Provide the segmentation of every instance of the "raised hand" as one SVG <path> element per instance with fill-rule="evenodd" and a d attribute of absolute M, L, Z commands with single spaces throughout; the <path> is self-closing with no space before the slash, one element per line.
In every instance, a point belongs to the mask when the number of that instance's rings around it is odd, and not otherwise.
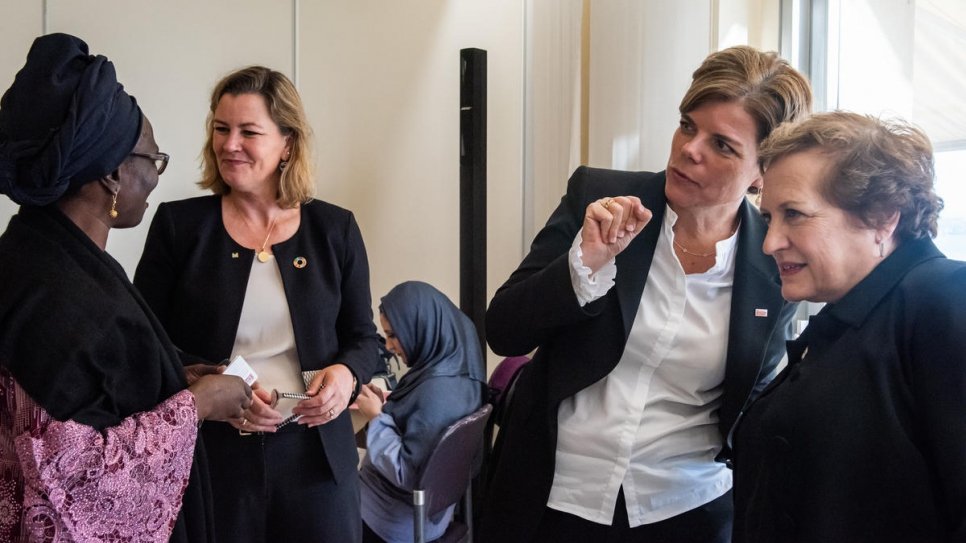
<path fill-rule="evenodd" d="M 382 390 L 377 386 L 371 383 L 362 386 L 359 394 L 356 400 L 350 407 L 350 409 L 356 410 L 364 416 L 367 420 L 371 420 L 376 417 L 380 413 L 385 402 L 386 398 Z"/>
<path fill-rule="evenodd" d="M 583 263 L 594 272 L 598 271 L 602 266 L 622 252 L 651 219 L 653 213 L 643 206 L 639 198 L 632 196 L 617 196 L 604 198 L 590 203 L 586 208 L 583 224 L 581 249 Z"/>

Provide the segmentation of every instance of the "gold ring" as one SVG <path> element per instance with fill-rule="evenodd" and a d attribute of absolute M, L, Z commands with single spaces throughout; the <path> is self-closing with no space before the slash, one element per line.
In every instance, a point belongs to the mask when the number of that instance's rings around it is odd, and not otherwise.
<path fill-rule="evenodd" d="M 330 409 L 327 413 L 328 418 L 331 419 L 335 418 L 335 414 L 334 409 Z"/>
<path fill-rule="evenodd" d="M 609 205 L 613 202 L 613 198 L 607 197 L 601 204 L 604 209 L 609 211 Z"/>
<path fill-rule="evenodd" d="M 242 424 L 242 426 L 244 426 L 248 425 L 249 422 L 248 419 L 243 417 Z"/>

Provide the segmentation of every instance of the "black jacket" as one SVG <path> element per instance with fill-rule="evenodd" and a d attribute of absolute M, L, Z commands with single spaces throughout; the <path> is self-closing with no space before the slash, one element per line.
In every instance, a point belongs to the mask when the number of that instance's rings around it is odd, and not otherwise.
<path fill-rule="evenodd" d="M 966 263 L 946 259 L 928 239 L 905 242 L 837 303 L 828 305 L 812 319 L 800 338 L 788 344 L 789 365 L 750 407 L 735 429 L 735 542 L 917 542 L 966 541 L 966 289 Z"/>
<path fill-rule="evenodd" d="M 53 205 L 45 207 L 22 206 L 0 238 L 0 254 L 18 255 L 0 266 L 0 367 L 8 371 L 32 399 L 56 420 L 71 420 L 100 429 L 118 425 L 135 414 L 150 411 L 187 386 L 177 350 L 120 265 Z M 184 490 L 182 506 L 170 538 L 174 542 L 196 543 L 212 540 L 212 517 L 205 450 L 199 435 L 196 445 L 188 485 Z M 0 504 L 22 499 L 22 489 L 0 490 Z M 13 441 L 2 443 L 4 459 L 15 457 Z M 0 540 L 6 541 L 4 521 L 9 518 L 0 512 Z M 20 513 L 15 508 L 9 510 L 15 527 Z M 8 407 L 17 417 L 16 400 Z M 0 429 L 0 436 L 14 438 Z M 0 473 L 7 467 L 0 461 Z"/>
<path fill-rule="evenodd" d="M 220 196 L 208 196 L 161 204 L 152 223 L 134 281 L 176 345 L 186 352 L 217 364 L 231 354 L 238 327 L 254 253 L 236 243 L 223 227 Z M 300 228 L 290 239 L 271 246 L 281 273 L 292 322 L 299 359 L 303 372 L 342 362 L 352 370 L 360 382 L 367 383 L 379 364 L 377 336 L 372 316 L 368 261 L 359 229 L 351 212 L 316 199 L 302 206 Z M 358 457 L 354 444 L 350 417 L 347 409 L 333 422 L 317 427 L 335 478 L 355 476 Z M 304 267 L 295 266 L 296 258 L 304 258 Z"/>

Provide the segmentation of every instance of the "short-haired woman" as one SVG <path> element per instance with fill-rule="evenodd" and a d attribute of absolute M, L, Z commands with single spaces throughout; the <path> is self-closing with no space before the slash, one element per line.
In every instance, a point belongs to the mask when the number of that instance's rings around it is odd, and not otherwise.
<path fill-rule="evenodd" d="M 735 542 L 941 542 L 966 540 L 966 310 L 966 263 L 946 259 L 932 242 L 942 204 L 935 192 L 931 142 L 919 129 L 900 121 L 885 121 L 844 111 L 816 115 L 803 123 L 779 129 L 762 145 L 761 156 L 766 168 L 762 211 L 769 225 L 763 249 L 776 260 L 785 299 L 827 303 L 796 341 L 788 343 L 789 365 L 747 410 L 735 429 Z"/>
<path fill-rule="evenodd" d="M 745 402 L 768 382 L 783 353 L 785 334 L 795 308 L 781 299 L 777 271 L 760 250 L 766 227 L 746 195 L 762 186 L 757 146 L 781 122 L 799 119 L 810 111 L 812 95 L 808 81 L 778 56 L 748 47 L 735 47 L 711 54 L 694 73 L 692 84 L 680 106 L 681 122 L 673 137 L 666 171 L 657 173 L 578 168 L 561 203 L 534 241 L 528 256 L 495 295 L 486 315 L 487 337 L 494 351 L 507 357 L 537 351 L 520 376 L 496 445 L 497 458 L 481 525 L 487 541 L 599 541 L 724 542 L 731 538 L 731 472 L 724 463 L 728 431 Z"/>

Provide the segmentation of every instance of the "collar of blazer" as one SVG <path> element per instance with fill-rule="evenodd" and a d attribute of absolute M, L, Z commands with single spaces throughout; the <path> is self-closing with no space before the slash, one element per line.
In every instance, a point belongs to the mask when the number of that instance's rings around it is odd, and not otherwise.
<path fill-rule="evenodd" d="M 761 362 L 768 340 L 774 332 L 785 304 L 780 294 L 780 281 L 775 261 L 760 250 L 767 227 L 760 215 L 748 201 L 742 201 L 738 211 L 742 221 L 739 230 L 731 308 L 728 355 L 729 362 L 734 357 Z M 639 305 L 663 222 L 666 204 L 664 173 L 648 182 L 642 184 L 636 193 L 645 206 L 652 210 L 653 217 L 643 232 L 617 258 L 619 272 L 615 280 L 615 287 L 624 325 L 624 338 L 628 336 Z M 754 340 L 740 342 L 739 337 L 750 333 Z"/>

